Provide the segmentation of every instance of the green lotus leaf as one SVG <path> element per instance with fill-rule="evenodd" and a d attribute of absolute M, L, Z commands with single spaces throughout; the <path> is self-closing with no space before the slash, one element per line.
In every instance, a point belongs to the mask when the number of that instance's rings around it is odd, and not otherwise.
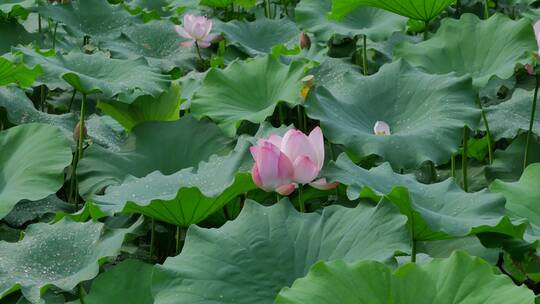
<path fill-rule="evenodd" d="M 341 76 L 342 81 L 329 90 L 324 87 L 319 87 L 310 94 L 306 103 L 308 117 L 321 121 L 321 126 L 326 136 L 331 142 L 343 145 L 360 155 L 376 154 L 382 157 L 396 168 L 415 168 L 429 159 L 436 164 L 445 164 L 460 145 L 464 126 L 475 127 L 480 120 L 480 112 L 475 106 L 475 97 L 470 78 L 464 77 L 458 78 L 451 75 L 431 75 L 414 68 L 400 60 L 383 66 L 377 74 L 368 77 L 348 72 Z M 374 135 L 373 128 L 377 121 L 383 121 L 389 124 L 392 134 L 387 136 Z"/>
<path fill-rule="evenodd" d="M 34 303 L 39 303 L 40 295 L 52 286 L 65 291 L 71 291 L 80 282 L 94 278 L 99 272 L 99 264 L 104 258 L 117 255 L 126 235 L 130 233 L 142 223 L 142 217 L 128 229 L 106 230 L 103 223 L 93 222 L 79 223 L 64 219 L 53 225 L 42 223 L 32 225 L 27 228 L 24 239 L 16 243 L 9 243 L 0 241 L 0 254 L 2 258 L 0 262 L 0 299 L 10 293 L 20 289 L 25 298 Z"/>
<path fill-rule="evenodd" d="M 84 94 L 102 93 L 105 98 L 112 98 L 122 93 L 128 103 L 134 101 L 127 97 L 133 95 L 137 96 L 144 95 L 158 96 L 168 87 L 169 77 L 161 74 L 153 68 L 149 67 L 144 59 L 128 60 L 110 59 L 99 53 L 89 55 L 74 51 L 66 55 L 46 56 L 26 48 L 16 49 L 24 54 L 24 62 L 31 66 L 40 65 L 43 69 L 43 75 L 37 80 L 51 89 L 60 88 L 66 90 L 73 88 Z"/>
<path fill-rule="evenodd" d="M 92 284 L 91 290 L 84 300 L 86 304 L 116 304 L 120 303 L 145 304 L 153 304 L 153 299 L 150 289 L 152 277 L 153 269 L 152 265 L 147 264 L 137 260 L 125 260 L 108 271 L 98 276 Z"/>
<path fill-rule="evenodd" d="M 340 19 L 356 10 L 359 6 L 371 6 L 386 10 L 412 19 L 427 21 L 434 19 L 442 10 L 457 0 L 410 0 L 406 2 L 399 0 L 332 0 L 332 11 L 330 15 L 333 18 Z"/>
<path fill-rule="evenodd" d="M 22 201 L 16 204 L 12 210 L 3 220 L 13 227 L 22 227 L 27 223 L 36 219 L 41 219 L 48 215 L 54 214 L 57 212 L 67 212 L 67 213 L 76 211 L 74 204 L 69 204 L 61 200 L 54 194 L 43 199 L 35 201 Z"/>
<path fill-rule="evenodd" d="M 50 114 L 37 110 L 34 106 L 32 102 L 21 89 L 14 87 L 0 87 L 0 107 L 5 109 L 9 121 L 14 124 L 41 123 L 51 125 L 60 128 L 69 140 L 73 142 L 73 131 L 79 118 L 74 113 L 60 114 Z M 124 129 L 118 123 L 108 116 L 103 116 L 91 115 L 86 122 L 87 133 L 93 142 L 105 147 L 113 149 L 117 149 L 118 144 L 124 137 Z"/>
<path fill-rule="evenodd" d="M 452 237 L 460 237 L 486 231 L 502 233 L 519 237 L 523 231 L 519 227 L 515 229 L 505 216 L 504 199 L 500 194 L 490 193 L 485 190 L 474 193 L 466 193 L 451 179 L 435 184 L 423 184 L 419 182 L 411 175 L 401 175 L 394 172 L 388 163 L 367 171 L 355 164 L 343 153 L 335 163 L 330 163 L 324 175 L 331 180 L 337 181 L 347 186 L 347 195 L 352 201 L 364 196 L 378 201 L 381 195 L 387 195 L 390 200 L 398 206 L 402 213 L 408 216 L 413 224 L 415 240 L 434 240 Z"/>
<path fill-rule="evenodd" d="M 37 0 L 3 0 L 0 4 L 0 12 L 1 12 L 7 15 L 18 16 L 23 16 L 25 19 L 28 15 L 28 10 L 37 6 Z"/>
<path fill-rule="evenodd" d="M 418 263 L 422 253 L 427 255 L 431 259 L 424 259 L 424 261 L 428 261 L 434 258 L 447 258 L 456 250 L 462 251 L 470 255 L 482 258 L 491 264 L 496 265 L 499 259 L 500 249 L 496 248 L 487 248 L 483 246 L 477 236 L 466 236 L 466 237 L 444 240 L 427 241 L 417 242 L 417 250 L 420 255 L 416 258 Z M 410 257 L 404 257 L 408 263 L 410 261 Z"/>
<path fill-rule="evenodd" d="M 153 121 L 175 121 L 179 119 L 181 98 L 181 89 L 179 85 L 173 84 L 168 90 L 161 94 L 157 99 L 150 96 L 143 96 L 136 99 L 132 104 L 128 104 L 116 102 L 98 102 L 98 108 L 102 110 L 104 114 L 107 114 L 115 119 L 125 128 L 129 131 L 142 122 Z"/>
<path fill-rule="evenodd" d="M 48 5 L 42 5 L 38 8 L 41 15 L 59 22 L 68 34 L 81 38 L 88 36 L 91 38 L 106 39 L 113 39 L 118 37 L 123 31 L 136 24 L 142 23 L 141 19 L 133 16 L 119 5 L 112 5 L 106 0 L 85 0 L 83 1 L 70 1 L 66 4 Z"/>
<path fill-rule="evenodd" d="M 486 114 L 492 136 L 495 140 L 503 138 L 513 138 L 522 130 L 528 131 L 530 122 L 534 92 L 517 88 L 510 99 L 497 105 L 486 108 Z M 535 117 L 534 127 L 532 131 L 537 135 L 540 135 L 540 107 L 537 107 Z"/>
<path fill-rule="evenodd" d="M 449 18 L 445 18 L 436 34 L 428 40 L 415 45 L 407 43 L 397 46 L 394 53 L 396 57 L 404 59 L 413 65 L 420 67 L 431 73 L 440 74 L 455 72 L 459 75 L 470 75 L 473 79 L 474 86 L 480 88 L 486 86 L 490 79 L 495 76 L 503 80 L 511 77 L 517 64 L 523 64 L 530 63 L 532 59 L 531 53 L 537 50 L 533 29 L 529 21 L 525 19 L 515 21 L 506 16 L 497 13 L 486 20 L 481 20 L 474 14 L 463 14 L 459 20 Z"/>
<path fill-rule="evenodd" d="M 251 22 L 234 20 L 226 23 L 221 22 L 216 24 L 216 30 L 222 31 L 228 43 L 236 46 L 246 53 L 252 56 L 262 55 L 271 53 L 273 46 L 289 44 L 291 42 L 298 43 L 299 36 L 300 32 L 295 23 L 286 19 L 273 19 L 261 18 Z"/>
<path fill-rule="evenodd" d="M 56 127 L 42 124 L 27 124 L 20 126 L 14 127 L 0 133 L 0 168 L 2 168 L 0 176 L 0 219 L 7 215 L 18 202 L 24 199 L 29 200 L 39 200 L 53 194 L 64 184 L 64 169 L 71 163 L 72 157 L 70 143 Z"/>
<path fill-rule="evenodd" d="M 257 0 L 200 0 L 200 4 L 203 5 L 216 8 L 224 8 L 228 7 L 232 5 L 236 5 L 240 6 L 244 8 L 251 8 L 257 4 Z"/>
<path fill-rule="evenodd" d="M 279 102 L 284 102 L 290 105 L 299 104 L 301 97 L 300 93 L 302 86 L 301 78 L 304 76 L 303 63 L 295 61 L 290 65 L 283 64 L 277 59 L 269 55 L 264 57 L 259 57 L 249 61 L 235 61 L 223 70 L 217 69 L 211 69 L 208 73 L 200 88 L 195 93 L 191 101 L 193 115 L 198 118 L 208 116 L 217 123 L 229 135 L 235 134 L 237 126 L 245 120 L 255 123 L 261 123 L 269 116 L 271 116 Z"/>
<path fill-rule="evenodd" d="M 241 213 L 236 220 L 227 223 L 219 229 L 207 229 L 191 226 L 188 231 L 183 251 L 179 256 L 168 258 L 164 264 L 155 268 L 152 288 L 156 304 L 176 303 L 250 303 L 272 303 L 279 290 L 305 275 L 313 264 L 321 260 L 325 261 L 339 259 L 350 261 L 366 260 L 387 261 L 391 260 L 397 251 L 409 252 L 409 237 L 405 219 L 391 204 L 383 203 L 375 207 L 359 207 L 352 209 L 339 206 L 326 207 L 322 213 L 299 214 L 286 199 L 271 207 L 264 207 L 252 201 L 247 201 Z"/>
<path fill-rule="evenodd" d="M 0 36 L 2 39 L 0 42 L 0 55 L 10 52 L 12 47 L 19 45 L 25 45 L 31 43 L 38 37 L 34 34 L 29 34 L 26 30 L 21 24 L 14 20 L 0 20 Z"/>
<path fill-rule="evenodd" d="M 101 46 L 111 51 L 115 58 L 126 59 L 136 59 L 143 56 L 148 62 L 150 66 L 156 67 L 165 72 L 168 72 L 177 67 L 188 70 L 195 68 L 196 54 L 194 48 L 187 48 L 180 46 L 181 37 L 176 32 L 174 28 L 174 24 L 168 21 L 155 21 L 148 23 L 134 25 L 123 31 L 123 35 L 117 39 L 104 41 Z"/>
<path fill-rule="evenodd" d="M 540 240 L 540 206 L 538 203 L 540 200 L 540 187 L 538 187 L 538 182 L 540 179 L 540 163 L 528 165 L 519 181 L 515 182 L 503 182 L 499 180 L 494 181 L 490 186 L 490 190 L 494 192 L 498 192 L 505 196 L 506 200 L 507 200 L 506 207 L 510 215 L 529 220 L 530 226 L 525 239 L 529 241 L 535 241 Z"/>
<path fill-rule="evenodd" d="M 214 123 L 198 121 L 188 116 L 177 121 L 171 122 L 149 122 L 141 124 L 134 128 L 129 136 L 120 146 L 120 150 L 112 149 L 106 149 L 97 145 L 92 145 L 86 150 L 77 170 L 79 182 L 80 192 L 85 196 L 95 193 L 112 184 L 120 184 L 129 176 L 141 178 L 157 170 L 166 175 L 174 174 L 182 169 L 196 166 L 200 161 L 204 161 L 214 154 L 222 154 L 230 151 L 230 141 Z"/>
<path fill-rule="evenodd" d="M 523 173 L 523 168 L 525 148 L 527 137 L 527 133 L 523 133 L 516 138 L 505 150 L 496 150 L 494 154 L 494 159 L 492 164 L 486 168 L 486 172 L 485 173 L 488 180 L 492 181 L 495 179 L 499 179 L 506 182 L 517 181 Z M 540 163 L 540 139 L 532 135 L 529 147 L 528 165 L 534 163 Z"/>
<path fill-rule="evenodd" d="M 435 260 L 425 265 L 420 266 L 412 263 L 402 266 L 393 272 L 391 268 L 377 262 L 365 261 L 353 264 L 348 264 L 341 260 L 329 262 L 320 262 L 314 265 L 307 276 L 294 282 L 291 288 L 284 288 L 276 298 L 276 304 L 301 304 L 305 303 L 316 304 L 373 304 L 377 303 L 426 304 L 436 303 L 440 304 L 473 303 L 516 304 L 533 303 L 535 297 L 532 291 L 523 286 L 519 287 L 515 285 L 509 277 L 499 274 L 497 270 L 483 260 L 458 251 L 449 258 Z"/>
<path fill-rule="evenodd" d="M 32 69 L 30 69 L 21 63 L 14 63 L 0 56 L 0 86 L 4 86 L 10 84 L 16 84 L 21 87 L 30 87 L 42 72 L 41 66 L 36 66 Z"/>
<path fill-rule="evenodd" d="M 377 41 L 384 40 L 390 37 L 392 33 L 403 31 L 406 25 L 407 19 L 398 15 L 379 9 L 371 7 L 362 6 L 355 9 L 349 14 L 339 21 L 328 19 L 328 14 L 331 10 L 331 0 L 302 0 L 297 6 L 295 10 L 296 18 L 299 27 L 308 32 L 314 33 L 320 41 L 327 41 L 336 34 L 348 36 L 366 35 L 370 40 Z"/>

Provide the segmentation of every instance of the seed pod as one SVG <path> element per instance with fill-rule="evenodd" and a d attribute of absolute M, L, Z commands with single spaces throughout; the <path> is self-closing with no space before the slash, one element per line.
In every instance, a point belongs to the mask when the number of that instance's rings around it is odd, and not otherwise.
<path fill-rule="evenodd" d="M 311 41 L 309 37 L 305 32 L 301 32 L 299 37 L 300 47 L 303 49 L 309 49 L 311 46 Z"/>

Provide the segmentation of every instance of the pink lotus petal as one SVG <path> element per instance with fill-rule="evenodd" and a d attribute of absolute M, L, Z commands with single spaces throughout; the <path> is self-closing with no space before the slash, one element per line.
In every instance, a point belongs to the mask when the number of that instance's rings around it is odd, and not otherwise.
<path fill-rule="evenodd" d="M 275 145 L 276 147 L 281 148 L 281 144 L 282 140 L 283 140 L 281 136 L 274 134 L 268 138 L 268 141 Z"/>
<path fill-rule="evenodd" d="M 316 127 L 316 128 L 312 130 L 308 137 L 309 140 L 316 153 L 317 157 L 317 165 L 319 170 L 321 170 L 324 164 L 324 157 L 325 153 L 324 146 L 324 139 L 321 128 L 320 127 Z"/>
<path fill-rule="evenodd" d="M 276 191 L 277 192 L 281 195 L 286 196 L 290 195 L 296 189 L 296 185 L 291 183 L 277 188 Z"/>
<path fill-rule="evenodd" d="M 177 26 L 176 24 L 175 29 L 178 34 L 184 38 L 189 39 L 193 38 L 185 31 L 185 30 L 182 26 L 178 25 Z"/>
<path fill-rule="evenodd" d="M 537 43 L 539 50 L 538 54 L 540 55 L 540 20 L 538 20 L 533 26 L 537 42 Z"/>
<path fill-rule="evenodd" d="M 190 33 L 193 37 L 194 38 L 198 40 L 202 40 L 205 37 L 207 28 L 206 27 L 204 23 L 196 23 L 193 27 L 192 32 Z"/>
<path fill-rule="evenodd" d="M 207 48 L 211 46 L 211 43 L 203 41 L 198 41 L 197 43 L 200 48 Z"/>
<path fill-rule="evenodd" d="M 221 34 L 211 33 L 212 34 L 208 34 L 203 40 L 210 43 L 215 42 L 222 39 Z"/>
<path fill-rule="evenodd" d="M 252 172 L 252 178 L 255 184 L 260 188 L 262 188 L 263 184 L 259 174 L 258 169 L 255 163 L 252 168 L 251 174 Z"/>
<path fill-rule="evenodd" d="M 181 46 L 186 47 L 192 47 L 195 41 L 196 40 L 187 40 L 189 41 L 184 41 L 180 43 Z"/>
<path fill-rule="evenodd" d="M 317 165 L 309 156 L 305 155 L 301 155 L 295 160 L 293 164 L 294 172 L 294 181 L 300 184 L 306 184 L 311 182 L 318 176 L 319 172 Z"/>
<path fill-rule="evenodd" d="M 326 179 L 327 178 L 321 178 L 311 183 L 310 184 L 311 187 L 321 190 L 328 190 L 336 188 L 339 184 L 338 182 L 328 183 Z"/>
<path fill-rule="evenodd" d="M 310 158 L 318 163 L 318 157 L 317 153 L 311 143 L 311 142 L 305 134 L 298 130 L 288 130 L 284 136 L 282 142 L 281 149 L 293 163 L 298 157 L 302 155 L 306 155 Z"/>

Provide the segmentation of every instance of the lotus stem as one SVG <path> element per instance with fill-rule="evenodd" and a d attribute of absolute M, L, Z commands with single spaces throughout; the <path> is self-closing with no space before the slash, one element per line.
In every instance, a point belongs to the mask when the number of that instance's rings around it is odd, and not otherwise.
<path fill-rule="evenodd" d="M 412 241 L 411 258 L 411 262 L 414 263 L 416 263 L 417 248 L 416 241 L 413 236 Z"/>
<path fill-rule="evenodd" d="M 56 21 L 53 33 L 53 37 L 52 48 L 55 49 L 56 43 L 56 37 L 58 25 L 58 21 L 57 23 Z"/>
<path fill-rule="evenodd" d="M 45 108 L 46 94 L 45 85 L 41 85 L 40 88 L 40 108 L 42 112 L 45 112 Z"/>
<path fill-rule="evenodd" d="M 468 148 L 469 130 L 467 126 L 465 126 L 463 132 L 463 145 L 462 166 L 463 184 L 463 188 L 465 192 L 468 192 L 468 178 L 467 167 L 468 163 L 467 162 Z"/>
<path fill-rule="evenodd" d="M 204 61 L 201 54 L 200 49 L 200 48 L 197 41 L 195 41 L 196 50 L 199 58 L 202 63 Z"/>
<path fill-rule="evenodd" d="M 297 109 L 297 113 L 298 127 L 301 131 L 305 132 L 306 131 L 303 127 L 303 113 L 301 106 L 299 105 Z"/>
<path fill-rule="evenodd" d="M 153 217 L 151 220 L 151 235 L 149 253 L 149 257 L 150 263 L 153 259 L 155 242 L 155 221 Z"/>
<path fill-rule="evenodd" d="M 85 296 L 86 292 L 83 287 L 81 283 L 79 283 L 79 299 L 81 304 L 85 304 Z"/>
<path fill-rule="evenodd" d="M 363 35 L 363 73 L 366 77 L 369 73 L 368 69 L 367 54 L 367 36 L 365 35 Z"/>
<path fill-rule="evenodd" d="M 265 16 L 266 16 L 269 20 L 271 16 L 270 15 L 270 9 L 271 11 L 270 4 L 270 0 L 265 0 L 264 3 Z"/>
<path fill-rule="evenodd" d="M 479 97 L 478 96 L 477 101 L 478 105 L 481 111 L 482 120 L 483 120 L 486 131 L 486 134 L 488 142 L 488 154 L 489 164 L 492 164 L 493 160 L 492 138 L 488 121 L 486 115 Z"/>
<path fill-rule="evenodd" d="M 180 226 L 176 226 L 176 230 L 175 239 L 176 240 L 175 253 L 177 256 L 180 252 L 182 240 L 181 242 L 181 228 Z"/>
<path fill-rule="evenodd" d="M 454 179 L 456 176 L 456 162 L 455 155 L 454 153 L 451 157 L 451 175 Z"/>
<path fill-rule="evenodd" d="M 86 94 L 83 94 L 82 97 L 80 113 L 79 120 L 79 129 L 78 127 L 79 132 L 77 140 L 77 148 L 73 162 L 72 170 L 72 174 L 70 184 L 70 200 L 75 200 L 76 208 L 78 208 L 78 192 L 76 180 L 77 169 L 79 161 L 82 159 L 83 153 L 83 149 L 85 129 L 85 125 L 84 121 L 85 117 L 86 98 Z"/>
<path fill-rule="evenodd" d="M 299 210 L 301 213 L 305 213 L 305 207 L 303 195 L 303 185 L 301 184 L 298 189 L 299 194 L 298 198 L 299 204 Z"/>
<path fill-rule="evenodd" d="M 489 0 L 484 0 L 484 19 L 488 19 L 489 17 Z"/>
<path fill-rule="evenodd" d="M 536 108 L 537 108 L 538 93 L 540 82 L 540 77 L 536 74 L 536 79 L 534 95 L 531 113 L 531 115 L 529 127 L 527 137 L 525 148 L 524 159 L 523 170 L 524 168 L 524 171 L 528 164 L 528 158 L 530 142 L 532 137 L 534 124 Z"/>
<path fill-rule="evenodd" d="M 456 0 L 456 16 L 459 17 L 460 17 L 461 3 L 461 1 L 460 0 Z"/>
<path fill-rule="evenodd" d="M 424 30 L 423 35 L 423 39 L 424 41 L 428 40 L 429 36 L 429 32 L 430 20 L 428 20 L 424 22 L 425 27 Z"/>
<path fill-rule="evenodd" d="M 285 121 L 285 117 L 283 109 L 283 106 L 280 104 L 278 104 L 278 111 L 280 126 L 283 125 L 284 125 Z"/>

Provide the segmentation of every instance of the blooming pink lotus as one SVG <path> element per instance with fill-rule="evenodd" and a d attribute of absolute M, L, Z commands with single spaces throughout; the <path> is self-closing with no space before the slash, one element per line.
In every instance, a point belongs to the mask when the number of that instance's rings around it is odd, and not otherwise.
<path fill-rule="evenodd" d="M 190 14 L 185 14 L 183 20 L 183 26 L 177 25 L 175 28 L 178 34 L 184 38 L 189 39 L 180 44 L 185 47 L 190 47 L 195 43 L 198 47 L 205 48 L 210 47 L 211 43 L 216 40 L 220 36 L 217 34 L 211 34 L 212 26 L 212 20 L 209 19 L 203 16 L 197 16 Z"/>
<path fill-rule="evenodd" d="M 256 146 L 252 146 L 250 150 L 255 161 L 252 171 L 252 177 L 257 186 L 266 191 L 275 191 L 283 195 L 288 195 L 294 191 L 298 184 L 306 184 L 310 183 L 312 187 L 323 190 L 331 189 L 336 187 L 337 183 L 329 183 L 323 178 L 313 182 L 319 174 L 324 164 L 324 138 L 321 130 L 318 126 L 307 137 L 302 131 L 291 129 L 282 137 L 277 135 L 273 135 L 266 139 L 259 140 Z"/>

